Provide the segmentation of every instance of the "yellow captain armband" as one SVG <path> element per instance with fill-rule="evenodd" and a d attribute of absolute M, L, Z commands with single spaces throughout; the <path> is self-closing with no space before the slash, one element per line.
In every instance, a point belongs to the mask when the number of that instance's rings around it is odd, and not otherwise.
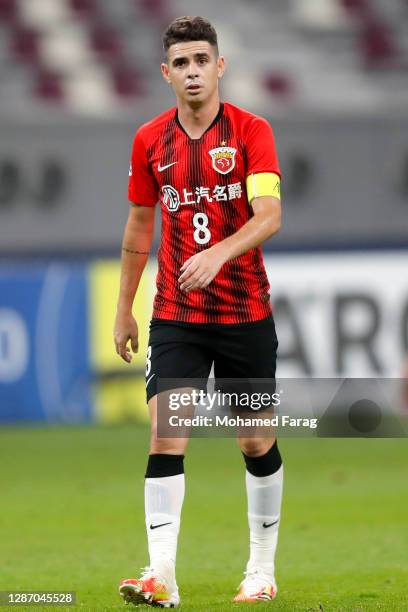
<path fill-rule="evenodd" d="M 246 180 L 246 185 L 248 201 L 250 204 L 253 198 L 264 196 L 272 196 L 280 200 L 280 177 L 275 173 L 258 173 L 249 175 Z"/>

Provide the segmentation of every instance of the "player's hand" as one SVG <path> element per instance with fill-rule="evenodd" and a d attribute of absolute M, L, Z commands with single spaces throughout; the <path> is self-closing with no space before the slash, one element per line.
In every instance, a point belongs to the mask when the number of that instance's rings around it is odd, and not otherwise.
<path fill-rule="evenodd" d="M 121 356 L 124 361 L 128 363 L 132 361 L 132 357 L 131 349 L 134 353 L 138 353 L 138 326 L 131 312 L 123 312 L 118 310 L 116 317 L 114 328 L 114 341 L 117 354 Z M 130 340 L 131 351 L 127 345 L 129 340 Z"/>
<path fill-rule="evenodd" d="M 190 257 L 183 265 L 180 270 L 181 274 L 178 280 L 180 289 L 186 293 L 207 287 L 218 273 L 222 266 L 227 260 L 227 255 L 224 249 L 218 244 Z"/>

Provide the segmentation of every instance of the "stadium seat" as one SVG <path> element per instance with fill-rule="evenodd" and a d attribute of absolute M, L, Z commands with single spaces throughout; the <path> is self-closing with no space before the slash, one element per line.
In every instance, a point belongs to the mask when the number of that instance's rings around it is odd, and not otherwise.
<path fill-rule="evenodd" d="M 43 100 L 55 102 L 62 102 L 64 99 L 64 94 L 61 76 L 59 73 L 45 70 L 41 70 L 37 75 L 34 87 L 34 95 Z"/>
<path fill-rule="evenodd" d="M 90 35 L 91 47 L 97 54 L 105 60 L 108 59 L 115 59 L 121 54 L 122 46 L 120 37 L 114 29 L 108 26 L 98 24 L 92 28 Z"/>
<path fill-rule="evenodd" d="M 340 0 L 342 5 L 345 10 L 355 17 L 367 17 L 372 13 L 372 8 L 370 4 L 370 0 Z"/>
<path fill-rule="evenodd" d="M 337 0 L 291 0 L 292 4 L 292 17 L 297 24 L 302 28 L 312 30 L 335 31 L 343 27 L 348 24 L 348 18 L 343 9 Z"/>
<path fill-rule="evenodd" d="M 74 72 L 78 70 L 78 67 L 88 64 L 94 60 L 94 56 L 90 47 L 88 32 L 74 22 L 66 26 L 53 29 L 44 33 L 41 43 L 41 57 L 44 64 L 50 69 L 62 72 Z"/>
<path fill-rule="evenodd" d="M 77 113 L 98 116 L 105 116 L 115 110 L 116 104 L 116 97 L 113 90 L 110 71 L 99 63 L 95 65 L 85 66 L 74 73 L 68 74 L 64 80 L 64 87 L 68 108 Z"/>
<path fill-rule="evenodd" d="M 167 0 L 136 0 L 137 8 L 141 10 L 145 14 L 149 17 L 157 21 L 159 25 L 170 20 Z"/>
<path fill-rule="evenodd" d="M 51 29 L 56 29 L 65 23 L 71 14 L 65 2 L 50 0 L 19 0 L 21 22 L 30 27 L 37 28 L 42 31 L 48 31 Z"/>
<path fill-rule="evenodd" d="M 72 11 L 82 18 L 92 18 L 97 16 L 98 12 L 98 5 L 95 0 L 69 0 L 70 8 L 71 6 Z"/>
<path fill-rule="evenodd" d="M 145 90 L 142 79 L 137 70 L 124 63 L 114 66 L 112 73 L 115 92 L 122 98 L 126 98 L 144 95 Z"/>
<path fill-rule="evenodd" d="M 13 31 L 11 41 L 11 49 L 12 53 L 17 60 L 29 63 L 37 63 L 39 58 L 39 34 L 35 29 L 18 25 Z"/>
<path fill-rule="evenodd" d="M 362 30 L 359 43 L 365 64 L 368 68 L 394 67 L 398 67 L 400 53 L 391 29 L 385 23 L 376 21 L 365 23 Z"/>
<path fill-rule="evenodd" d="M 0 21 L 3 22 L 13 23 L 17 22 L 19 13 L 18 12 L 18 6 L 16 0 L 0 0 Z"/>
<path fill-rule="evenodd" d="M 265 76 L 263 82 L 265 89 L 271 94 L 277 98 L 286 99 L 291 96 L 293 92 L 293 88 L 292 83 L 288 77 L 284 73 L 274 72 Z"/>

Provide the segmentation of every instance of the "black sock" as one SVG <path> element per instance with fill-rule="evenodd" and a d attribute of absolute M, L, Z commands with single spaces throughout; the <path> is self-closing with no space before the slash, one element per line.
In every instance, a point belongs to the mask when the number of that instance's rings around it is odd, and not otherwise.
<path fill-rule="evenodd" d="M 253 476 L 260 477 L 268 476 L 278 471 L 282 464 L 282 459 L 277 444 L 276 440 L 272 447 L 264 455 L 257 457 L 252 457 L 248 456 L 244 453 L 242 453 L 245 461 L 247 471 L 253 475 Z"/>
<path fill-rule="evenodd" d="M 147 478 L 158 478 L 170 476 L 173 476 L 184 473 L 184 463 L 183 465 L 184 455 L 158 454 L 150 454 L 148 460 L 147 468 L 145 476 Z"/>

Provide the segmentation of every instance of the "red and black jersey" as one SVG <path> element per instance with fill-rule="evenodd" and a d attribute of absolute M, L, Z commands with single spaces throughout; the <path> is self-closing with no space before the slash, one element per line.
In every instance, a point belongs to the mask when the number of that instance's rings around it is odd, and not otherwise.
<path fill-rule="evenodd" d="M 234 233 L 254 215 L 247 198 L 246 187 L 246 176 L 259 173 L 280 173 L 272 129 L 266 120 L 228 103 L 221 103 L 218 115 L 200 139 L 191 139 L 180 124 L 176 108 L 170 109 L 142 126 L 136 133 L 132 153 L 129 182 L 129 200 L 137 205 L 154 206 L 160 201 L 162 217 L 162 232 L 158 258 L 157 292 L 154 303 L 153 317 L 195 323 L 243 323 L 263 319 L 271 313 L 269 286 L 260 246 L 251 250 L 225 264 L 207 288 L 187 293 L 180 291 L 178 284 L 181 266 L 192 255 L 213 245 Z"/>

